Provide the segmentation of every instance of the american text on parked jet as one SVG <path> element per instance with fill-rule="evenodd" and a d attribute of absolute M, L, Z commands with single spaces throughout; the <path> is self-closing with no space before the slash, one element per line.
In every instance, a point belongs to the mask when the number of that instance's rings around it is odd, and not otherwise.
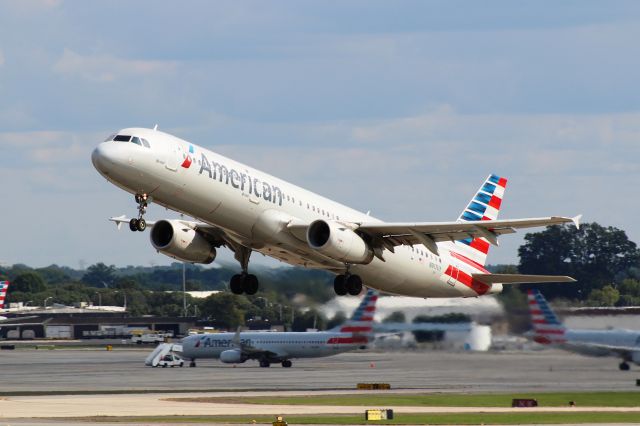
<path fill-rule="evenodd" d="M 378 295 L 374 290 L 369 289 L 358 307 L 347 322 L 328 331 L 312 332 L 259 332 L 213 333 L 189 336 L 182 340 L 182 353 L 183 357 L 191 360 L 190 366 L 195 367 L 195 359 L 212 358 L 218 358 L 225 363 L 243 363 L 250 359 L 258 360 L 261 367 L 268 367 L 273 363 L 279 363 L 286 368 L 292 366 L 291 358 L 312 358 L 329 356 L 366 347 L 369 342 L 373 339 L 372 326 Z"/>
<path fill-rule="evenodd" d="M 621 329 L 604 329 L 600 330 L 588 329 L 568 329 L 557 317 L 542 294 L 537 290 L 528 290 L 528 300 L 533 328 L 532 339 L 540 344 L 556 346 L 565 350 L 589 356 L 612 356 L 623 359 L 619 366 L 620 370 L 630 370 L 629 361 L 640 366 L 640 331 Z"/>
<path fill-rule="evenodd" d="M 196 145 L 155 129 L 127 128 L 109 137 L 93 151 L 92 161 L 96 169 L 113 184 L 135 195 L 139 217 L 130 219 L 123 216 L 112 218 L 117 224 L 128 223 L 132 231 L 143 231 L 149 225 L 151 242 L 156 250 L 175 259 L 193 263 L 211 263 L 215 258 L 217 249 L 223 246 L 233 250 L 242 272 L 231 278 L 230 289 L 237 294 L 254 294 L 258 289 L 258 277 L 248 273 L 249 257 L 254 250 L 290 264 L 327 270 L 336 274 L 334 286 L 337 295 L 360 294 L 363 285 L 394 294 L 422 297 L 469 297 L 500 292 L 503 284 L 530 282 L 550 282 L 573 281 L 570 277 L 491 274 L 483 267 L 490 245 L 497 245 L 499 236 L 519 229 L 572 222 L 577 226 L 579 218 L 551 217 L 505 220 L 497 220 L 507 180 L 494 174 L 489 176 L 455 222 L 391 223 L 382 221 Z M 143 218 L 150 201 L 191 217 L 197 220 L 163 220 L 148 222 Z"/>

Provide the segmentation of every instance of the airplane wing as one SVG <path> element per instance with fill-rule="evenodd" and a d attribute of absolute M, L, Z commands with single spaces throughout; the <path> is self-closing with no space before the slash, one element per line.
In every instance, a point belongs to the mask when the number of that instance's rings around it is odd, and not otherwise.
<path fill-rule="evenodd" d="M 514 233 L 518 229 L 554 225 L 566 223 L 573 223 L 578 228 L 581 215 L 572 218 L 559 216 L 506 220 L 496 220 L 457 222 L 398 223 L 373 222 L 369 223 L 365 222 L 357 224 L 357 229 L 366 233 L 379 240 L 384 247 L 392 251 L 394 246 L 405 245 L 423 244 L 433 252 L 438 253 L 436 242 L 461 240 L 469 238 L 486 238 L 492 245 L 498 245 L 497 236 L 504 234 Z"/>
<path fill-rule="evenodd" d="M 576 280 L 568 276 L 540 275 L 509 274 L 488 274 L 477 273 L 472 274 L 472 278 L 486 284 L 512 284 L 535 283 L 544 283 L 551 282 L 555 283 L 564 282 L 576 282 Z"/>
<path fill-rule="evenodd" d="M 190 221 L 182 219 L 178 219 L 179 222 L 186 226 L 199 232 L 205 236 L 212 244 L 215 247 L 226 245 L 235 250 L 234 247 L 237 243 L 227 236 L 225 232 L 221 229 L 203 222 L 195 221 Z M 123 224 L 128 224 L 131 219 L 125 215 L 109 218 L 109 221 L 115 222 L 118 229 L 119 230 Z M 149 228 L 153 227 L 155 225 L 156 221 L 147 220 L 146 223 Z"/>
<path fill-rule="evenodd" d="M 628 346 L 612 345 L 603 343 L 591 342 L 577 342 L 573 341 L 566 344 L 577 348 L 592 349 L 604 350 L 619 354 L 621 356 L 631 355 L 632 353 L 640 351 L 639 347 Z"/>
<path fill-rule="evenodd" d="M 263 358 L 274 359 L 279 359 L 287 357 L 288 354 L 280 350 L 270 350 L 266 348 L 258 348 L 245 342 L 242 342 L 240 338 L 240 328 L 239 326 L 232 340 L 233 346 L 241 351 L 247 358 L 252 359 L 259 359 Z"/>

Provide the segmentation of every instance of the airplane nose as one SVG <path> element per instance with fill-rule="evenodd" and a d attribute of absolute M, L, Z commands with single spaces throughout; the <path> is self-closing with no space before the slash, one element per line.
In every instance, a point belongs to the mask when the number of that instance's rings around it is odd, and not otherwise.
<path fill-rule="evenodd" d="M 92 162 L 95 168 L 100 172 L 104 174 L 108 174 L 110 168 L 114 165 L 115 161 L 115 156 L 114 147 L 107 145 L 111 144 L 105 142 L 98 145 L 93 151 L 91 156 Z"/>

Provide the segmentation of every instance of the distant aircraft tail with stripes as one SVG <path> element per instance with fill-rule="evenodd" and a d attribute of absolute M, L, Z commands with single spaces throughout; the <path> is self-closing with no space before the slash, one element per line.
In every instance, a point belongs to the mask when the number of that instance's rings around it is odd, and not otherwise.
<path fill-rule="evenodd" d="M 9 281 L 0 281 L 0 309 L 4 309 L 5 307 L 5 302 L 8 289 L 10 284 Z"/>
<path fill-rule="evenodd" d="M 371 334 L 378 296 L 378 292 L 372 289 L 368 289 L 357 309 L 353 313 L 350 319 L 344 323 L 330 330 L 334 332 L 360 334 Z"/>
<path fill-rule="evenodd" d="M 542 344 L 557 344 L 566 342 L 565 334 L 567 329 L 558 318 L 542 294 L 537 290 L 528 290 L 528 298 L 529 310 L 533 327 L 533 340 Z"/>

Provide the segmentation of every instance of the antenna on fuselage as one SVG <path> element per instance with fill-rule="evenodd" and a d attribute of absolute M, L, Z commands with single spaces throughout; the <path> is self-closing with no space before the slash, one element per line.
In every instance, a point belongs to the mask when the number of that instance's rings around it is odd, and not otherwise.
<path fill-rule="evenodd" d="M 152 129 L 155 131 L 157 131 L 158 125 L 159 124 L 155 124 L 154 128 Z"/>

